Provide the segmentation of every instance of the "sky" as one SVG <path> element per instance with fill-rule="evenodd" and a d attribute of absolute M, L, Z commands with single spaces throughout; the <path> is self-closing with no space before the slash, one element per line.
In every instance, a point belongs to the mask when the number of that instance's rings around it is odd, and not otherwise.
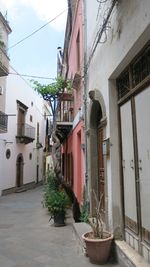
<path fill-rule="evenodd" d="M 20 74 L 39 76 L 52 78 L 56 77 L 57 63 L 57 47 L 59 46 L 63 47 L 64 41 L 64 37 L 67 13 L 67 0 L 0 0 L 0 10 L 3 15 L 7 20 L 13 32 L 9 36 L 8 51 L 8 55 L 10 59 L 10 64 L 14 67 L 16 71 Z M 11 48 L 14 45 L 24 38 L 44 25 L 51 20 L 64 11 L 64 13 L 39 31 L 19 44 Z M 52 82 L 52 80 L 36 79 L 43 84 Z M 32 79 L 30 78 L 26 78 L 27 80 Z"/>

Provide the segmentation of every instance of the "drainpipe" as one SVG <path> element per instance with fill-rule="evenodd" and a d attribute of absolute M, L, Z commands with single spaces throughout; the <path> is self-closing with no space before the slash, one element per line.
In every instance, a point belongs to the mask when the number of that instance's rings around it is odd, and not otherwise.
<path fill-rule="evenodd" d="M 89 185 L 88 168 L 88 149 L 87 144 L 88 146 L 87 134 L 88 126 L 87 121 L 88 123 L 87 117 L 88 113 L 87 112 L 87 81 L 88 77 L 87 72 L 87 24 L 86 7 L 86 0 L 83 0 L 83 9 L 84 23 L 83 21 L 84 29 L 84 94 L 83 98 L 84 104 L 84 125 L 85 129 L 84 129 L 85 147 L 85 195 L 88 206 L 89 206 L 89 198 L 90 200 L 89 193 Z"/>
<path fill-rule="evenodd" d="M 66 79 L 68 78 L 69 64 L 68 51 L 70 38 L 72 31 L 72 11 L 71 4 L 71 0 L 68 0 L 68 13 L 69 23 L 68 21 L 69 25 L 69 30 L 67 34 L 66 49 L 66 68 L 65 79 Z"/>

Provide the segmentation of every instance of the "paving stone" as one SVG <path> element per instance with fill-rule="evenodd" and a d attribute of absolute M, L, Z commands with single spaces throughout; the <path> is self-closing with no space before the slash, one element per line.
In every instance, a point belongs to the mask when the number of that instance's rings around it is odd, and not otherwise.
<path fill-rule="evenodd" d="M 42 186 L 38 188 L 17 194 L 13 194 L 1 197 L 0 200 L 0 267 L 59 267 L 57 266 L 66 267 L 93 267 L 88 258 L 84 256 L 83 252 L 76 238 L 72 225 L 73 222 L 70 210 L 67 215 L 67 225 L 64 227 L 53 227 L 53 221 L 48 222 L 50 217 L 46 209 L 42 207 L 41 200 L 43 191 Z M 105 267 L 114 267 L 119 266 L 112 264 L 106 264 Z"/>

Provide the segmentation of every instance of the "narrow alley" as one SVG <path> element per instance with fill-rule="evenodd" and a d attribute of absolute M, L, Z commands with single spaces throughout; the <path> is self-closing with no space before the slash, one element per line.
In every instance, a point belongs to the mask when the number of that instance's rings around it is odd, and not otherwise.
<path fill-rule="evenodd" d="M 93 266 L 83 254 L 74 234 L 72 226 L 72 220 L 68 215 L 67 222 L 67 226 L 63 227 L 53 227 L 52 222 L 49 222 L 49 215 L 46 209 L 43 208 L 41 203 L 43 187 L 40 187 L 33 190 L 25 191 L 27 192 L 13 194 L 5 196 L 0 199 L 0 267 L 73 267 L 84 266 L 88 267 Z M 114 263 L 114 265 L 108 264 L 107 267 L 116 266 Z"/>

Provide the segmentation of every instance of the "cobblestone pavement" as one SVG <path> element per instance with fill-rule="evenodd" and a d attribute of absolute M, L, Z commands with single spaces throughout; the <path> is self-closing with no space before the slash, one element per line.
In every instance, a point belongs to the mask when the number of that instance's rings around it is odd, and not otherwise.
<path fill-rule="evenodd" d="M 67 225 L 64 227 L 54 227 L 50 221 L 49 223 L 49 215 L 46 209 L 42 207 L 41 201 L 42 197 L 42 187 L 38 187 L 38 188 L 21 193 L 11 194 L 0 198 L 0 267 L 76 267 L 90 267 L 95 266 L 89 262 L 88 258 L 84 256 L 74 234 L 72 226 L 72 220 L 69 215 L 67 219 Z M 116 264 L 107 264 L 106 267 L 116 267 Z"/>

